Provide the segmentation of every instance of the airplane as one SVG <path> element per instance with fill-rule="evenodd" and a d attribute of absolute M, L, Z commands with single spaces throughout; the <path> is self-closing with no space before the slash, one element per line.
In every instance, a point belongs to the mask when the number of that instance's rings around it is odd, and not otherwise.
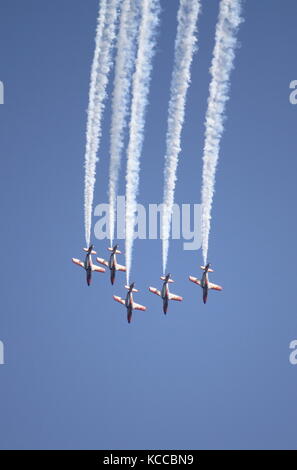
<path fill-rule="evenodd" d="M 116 256 L 116 254 L 121 254 L 121 251 L 118 250 L 118 245 L 116 245 L 112 248 L 108 247 L 108 250 L 112 252 L 110 256 L 110 257 L 109 261 L 107 261 L 102 258 L 97 257 L 96 259 L 98 263 L 99 263 L 109 268 L 111 273 L 110 276 L 112 286 L 114 283 L 116 271 L 126 271 L 126 267 L 121 265 L 117 263 Z"/>
<path fill-rule="evenodd" d="M 83 248 L 83 250 L 87 253 L 84 262 L 80 261 L 79 259 L 73 258 L 72 257 L 72 262 L 79 266 L 80 266 L 85 269 L 86 273 L 86 277 L 87 283 L 89 286 L 91 284 L 92 276 L 92 272 L 96 271 L 97 272 L 105 272 L 105 269 L 93 264 L 91 255 L 95 255 L 96 251 L 93 250 L 94 246 L 90 244 L 89 248 Z"/>
<path fill-rule="evenodd" d="M 209 263 L 205 266 L 200 266 L 200 268 L 204 271 L 201 280 L 198 279 L 192 276 L 189 276 L 189 280 L 200 286 L 203 290 L 203 300 L 204 304 L 206 303 L 209 289 L 220 291 L 223 289 L 221 286 L 211 283 L 208 278 L 208 273 L 213 271 L 214 270 L 210 268 L 210 263 Z"/>
<path fill-rule="evenodd" d="M 134 288 L 135 283 L 134 282 L 130 284 L 130 286 L 126 285 L 125 288 L 129 290 L 126 296 L 125 300 L 118 296 L 113 296 L 114 300 L 120 303 L 126 307 L 127 309 L 127 317 L 128 323 L 130 323 L 132 318 L 132 314 L 133 310 L 137 310 L 146 311 L 147 308 L 145 306 L 135 303 L 133 299 L 133 292 L 138 292 L 138 290 Z"/>
<path fill-rule="evenodd" d="M 161 275 L 160 279 L 164 281 L 163 284 L 162 290 L 160 291 L 157 289 L 153 287 L 149 287 L 149 291 L 159 296 L 163 299 L 163 311 L 165 315 L 167 312 L 169 299 L 170 300 L 182 301 L 184 297 L 178 296 L 169 292 L 169 283 L 173 283 L 174 282 L 171 278 L 171 274 L 169 272 L 165 277 Z"/>

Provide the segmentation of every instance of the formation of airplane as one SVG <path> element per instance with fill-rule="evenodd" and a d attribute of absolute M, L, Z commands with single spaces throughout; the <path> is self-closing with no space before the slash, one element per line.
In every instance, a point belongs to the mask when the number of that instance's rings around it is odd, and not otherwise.
<path fill-rule="evenodd" d="M 192 276 L 189 276 L 189 280 L 198 285 L 203 289 L 203 300 L 204 304 L 206 303 L 208 296 L 208 292 L 210 289 L 213 290 L 221 291 L 222 287 L 218 285 L 211 283 L 208 278 L 208 273 L 213 271 L 214 270 L 210 268 L 210 264 L 209 262 L 206 266 L 202 266 L 200 267 L 203 271 L 203 272 L 201 280 Z"/>
<path fill-rule="evenodd" d="M 128 323 L 130 323 L 132 318 L 132 314 L 133 310 L 139 310 L 144 311 L 148 308 L 140 304 L 135 303 L 133 299 L 133 292 L 138 292 L 138 290 L 134 287 L 135 283 L 134 282 L 129 285 L 131 286 L 125 286 L 125 288 L 129 290 L 128 291 L 125 299 L 122 299 L 121 297 L 113 295 L 114 300 L 125 306 L 127 310 L 127 317 Z"/>
<path fill-rule="evenodd" d="M 87 252 L 84 262 L 80 261 L 79 259 L 73 258 L 72 259 L 73 263 L 85 269 L 86 273 L 86 280 L 88 285 L 90 285 L 92 280 L 92 273 L 95 272 L 99 272 L 104 273 L 105 269 L 93 264 L 91 255 L 95 255 L 96 251 L 93 250 L 94 246 L 90 244 L 89 248 L 83 248 L 84 251 Z"/>
<path fill-rule="evenodd" d="M 167 313 L 168 305 L 169 300 L 182 301 L 183 299 L 182 297 L 174 294 L 170 293 L 169 288 L 169 283 L 173 283 L 174 282 L 171 278 L 171 274 L 169 272 L 165 277 L 161 275 L 160 279 L 164 281 L 163 284 L 161 291 L 153 287 L 149 287 L 149 291 L 159 296 L 163 299 L 163 311 L 165 315 Z"/>
<path fill-rule="evenodd" d="M 92 260 L 92 256 L 97 254 L 92 244 L 87 248 L 82 248 L 86 253 L 85 260 L 83 261 L 72 257 L 72 262 L 86 270 L 86 276 L 87 284 L 90 285 L 92 280 L 92 273 L 95 272 L 105 273 L 105 268 L 95 265 Z M 162 290 L 159 290 L 154 287 L 149 287 L 149 291 L 159 296 L 163 301 L 163 311 L 166 315 L 168 308 L 169 300 L 182 301 L 183 297 L 170 293 L 169 284 L 174 282 L 169 272 L 166 276 L 161 276 L 160 278 L 163 282 Z M 203 302 L 206 303 L 208 296 L 208 290 L 214 290 L 221 291 L 222 287 L 209 281 L 208 274 L 214 272 L 210 267 L 210 262 L 205 266 L 199 266 L 203 271 L 201 279 L 189 275 L 189 280 L 202 288 L 203 294 Z M 139 310 L 144 311 L 148 308 L 133 301 L 133 293 L 138 292 L 134 282 L 124 287 L 128 290 L 125 300 L 118 296 L 113 296 L 114 300 L 126 307 L 127 311 L 127 319 L 129 324 L 131 322 L 133 310 Z M 97 262 L 107 267 L 110 271 L 110 277 L 111 283 L 113 286 L 115 279 L 116 271 L 126 271 L 126 267 L 117 263 L 116 255 L 121 253 L 116 244 L 113 248 L 107 248 L 111 253 L 109 261 L 98 257 L 96 258 Z"/>
<path fill-rule="evenodd" d="M 118 245 L 116 245 L 112 248 L 108 247 L 108 250 L 112 252 L 111 253 L 109 261 L 107 261 L 102 258 L 97 257 L 96 259 L 98 263 L 102 264 L 110 269 L 110 274 L 111 284 L 113 285 L 114 283 L 116 271 L 121 271 L 125 272 L 126 271 L 126 267 L 117 263 L 116 255 L 121 253 L 122 252 L 118 250 Z"/>

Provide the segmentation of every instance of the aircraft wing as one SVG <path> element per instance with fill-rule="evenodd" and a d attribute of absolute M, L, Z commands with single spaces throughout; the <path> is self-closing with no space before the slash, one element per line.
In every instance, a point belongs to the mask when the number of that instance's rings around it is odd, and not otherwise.
<path fill-rule="evenodd" d="M 149 291 L 159 296 L 161 296 L 161 292 L 157 289 L 153 287 L 149 287 Z"/>
<path fill-rule="evenodd" d="M 137 310 L 146 311 L 147 308 L 145 306 L 135 303 L 133 303 L 133 309 Z"/>
<path fill-rule="evenodd" d="M 199 279 L 192 276 L 189 276 L 189 280 L 198 285 L 201 286 L 201 281 Z"/>
<path fill-rule="evenodd" d="M 105 272 L 105 268 L 102 268 L 93 264 L 92 267 L 92 271 L 104 273 Z"/>
<path fill-rule="evenodd" d="M 170 293 L 169 296 L 169 300 L 182 301 L 183 299 L 183 297 Z"/>
<path fill-rule="evenodd" d="M 84 268 L 84 263 L 78 259 L 74 258 L 72 258 L 72 262 L 75 264 Z"/>
<path fill-rule="evenodd" d="M 116 268 L 119 272 L 120 271 L 126 272 L 126 267 L 122 265 L 118 264 L 117 263 Z"/>
<path fill-rule="evenodd" d="M 123 305 L 125 305 L 125 300 L 118 296 L 113 296 L 114 300 L 118 302 Z"/>
<path fill-rule="evenodd" d="M 221 291 L 223 288 L 221 286 L 208 282 L 210 283 L 208 285 L 209 289 L 218 290 L 216 291 Z"/>
<path fill-rule="evenodd" d="M 99 263 L 107 267 L 109 266 L 109 265 L 108 261 L 107 261 L 102 258 L 97 257 L 96 259 L 98 263 Z"/>

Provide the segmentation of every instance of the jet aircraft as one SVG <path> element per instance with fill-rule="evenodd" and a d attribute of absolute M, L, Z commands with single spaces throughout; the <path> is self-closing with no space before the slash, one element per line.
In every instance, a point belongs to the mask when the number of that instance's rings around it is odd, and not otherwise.
<path fill-rule="evenodd" d="M 132 318 L 132 314 L 133 310 L 138 310 L 145 311 L 146 307 L 142 305 L 135 303 L 133 297 L 133 293 L 139 291 L 135 288 L 134 287 L 135 283 L 134 282 L 127 286 L 126 284 L 125 288 L 129 290 L 128 291 L 125 299 L 122 299 L 121 297 L 113 295 L 114 300 L 125 306 L 127 310 L 127 317 L 128 323 L 130 323 Z"/>
<path fill-rule="evenodd" d="M 169 273 L 165 276 L 161 276 L 160 279 L 164 281 L 163 284 L 162 289 L 161 291 L 153 287 L 149 287 L 149 291 L 159 296 L 163 299 L 163 311 L 165 315 L 167 312 L 169 300 L 182 301 L 183 297 L 170 293 L 168 284 L 175 282 L 171 278 L 171 274 Z"/>
<path fill-rule="evenodd" d="M 109 261 L 107 261 L 102 258 L 97 257 L 96 259 L 98 263 L 102 264 L 110 269 L 110 275 L 111 283 L 113 286 L 115 279 L 116 271 L 121 271 L 125 272 L 126 271 L 126 267 L 117 263 L 116 255 L 121 253 L 122 252 L 118 250 L 118 245 L 116 245 L 112 248 L 108 247 L 108 250 L 112 252 L 111 253 Z"/>
<path fill-rule="evenodd" d="M 84 262 L 80 261 L 79 259 L 73 258 L 72 259 L 73 263 L 85 269 L 86 273 L 86 276 L 87 284 L 90 285 L 92 280 L 92 274 L 94 271 L 97 272 L 105 272 L 105 269 L 93 264 L 92 259 L 92 255 L 96 255 L 96 251 L 94 251 L 94 246 L 90 244 L 89 248 L 83 248 L 83 250 L 87 253 Z"/>
<path fill-rule="evenodd" d="M 210 268 L 210 263 L 209 263 L 205 266 L 200 266 L 200 267 L 203 271 L 203 272 L 201 280 L 192 276 L 189 276 L 189 280 L 198 285 L 203 289 L 203 300 L 204 304 L 206 303 L 209 289 L 214 290 L 221 291 L 223 288 L 221 286 L 211 283 L 208 278 L 208 273 L 213 271 L 214 270 Z"/>

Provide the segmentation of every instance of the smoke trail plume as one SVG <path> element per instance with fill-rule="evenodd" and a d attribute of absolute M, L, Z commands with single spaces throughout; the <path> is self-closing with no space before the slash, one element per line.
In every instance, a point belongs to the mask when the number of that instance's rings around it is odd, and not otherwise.
<path fill-rule="evenodd" d="M 95 44 L 95 49 L 91 72 L 87 118 L 86 142 L 85 159 L 85 187 L 84 196 L 85 200 L 84 204 L 85 212 L 85 235 L 87 246 L 90 244 L 93 197 L 95 183 L 97 155 L 101 136 L 101 121 L 105 105 L 106 89 L 111 63 L 112 50 L 115 37 L 115 33 L 118 11 L 120 0 L 101 0 L 97 24 Z"/>
<path fill-rule="evenodd" d="M 164 188 L 162 222 L 162 243 L 163 273 L 165 273 L 168 255 L 170 230 L 175 188 L 177 176 L 176 175 L 178 163 L 178 159 L 181 148 L 181 135 L 185 114 L 185 108 L 187 91 L 190 83 L 190 70 L 196 43 L 196 25 L 201 5 L 199 0 L 180 0 L 180 4 L 178 14 L 178 21 L 177 34 L 175 42 L 175 48 L 174 65 L 171 82 L 171 93 L 168 112 L 168 125 L 166 141 L 166 150 L 164 174 Z"/>
<path fill-rule="evenodd" d="M 111 247 L 113 242 L 115 227 L 115 222 L 116 200 L 119 174 L 121 159 L 124 143 L 124 131 L 127 123 L 127 119 L 129 108 L 130 94 L 130 90 L 132 82 L 132 77 L 136 52 L 136 40 L 139 22 L 138 17 L 137 0 L 124 0 L 121 13 L 120 24 L 117 45 L 117 52 L 115 70 L 114 87 L 112 103 L 112 111 L 110 141 L 110 157 L 109 180 L 109 211 L 110 231 L 109 235 Z"/>
<path fill-rule="evenodd" d="M 226 103 L 229 98 L 229 89 L 230 75 L 233 65 L 237 40 L 236 36 L 238 28 L 242 20 L 240 16 L 241 12 L 241 0 L 221 0 L 218 20 L 216 28 L 215 43 L 212 62 L 210 70 L 211 78 L 205 124 L 205 138 L 203 158 L 202 193 L 202 252 L 205 265 L 207 260 L 212 204 L 213 200 L 216 168 L 219 156 L 220 142 L 224 128 L 223 123 L 225 115 L 225 109 Z"/>
<path fill-rule="evenodd" d="M 129 282 L 132 258 L 132 253 L 134 237 L 135 214 L 137 207 L 137 196 L 139 180 L 140 158 L 143 143 L 146 105 L 147 105 L 152 66 L 152 60 L 154 52 L 156 29 L 158 23 L 159 9 L 159 0 L 142 0 L 141 5 L 141 17 L 138 42 L 138 47 L 135 72 L 133 77 L 132 98 L 130 125 L 130 133 L 127 154 L 126 187 L 126 217 L 125 222 L 126 234 L 125 247 L 126 251 L 127 283 Z"/>

